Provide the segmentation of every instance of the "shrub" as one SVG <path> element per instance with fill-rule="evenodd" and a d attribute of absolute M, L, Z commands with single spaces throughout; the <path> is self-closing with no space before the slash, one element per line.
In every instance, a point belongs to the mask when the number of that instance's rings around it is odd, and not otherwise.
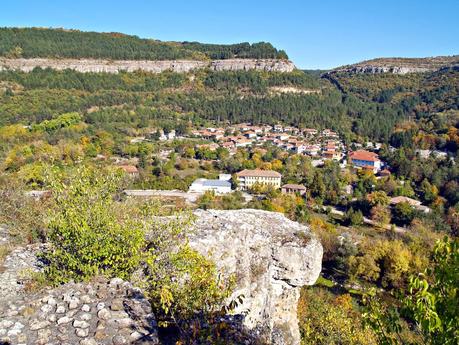
<path fill-rule="evenodd" d="M 113 194 L 121 184 L 122 176 L 120 172 L 112 170 L 107 170 L 100 173 L 94 168 L 85 167 L 72 170 L 67 177 L 59 176 L 54 178 L 51 183 L 56 204 L 56 208 L 48 223 L 49 233 L 49 239 L 52 245 L 51 249 L 42 255 L 49 264 L 44 271 L 54 283 L 65 282 L 72 279 L 77 280 L 87 279 L 98 274 L 127 278 L 139 265 L 142 255 L 142 251 L 145 245 L 144 232 L 148 226 L 148 210 L 130 210 L 116 203 L 113 198 Z"/>
<path fill-rule="evenodd" d="M 302 344 L 320 344 L 335 345 L 348 344 L 359 345 L 376 344 L 376 340 L 372 331 L 364 326 L 363 321 L 358 310 L 354 309 L 350 295 L 343 295 L 335 296 L 323 288 L 312 288 L 304 287 L 301 292 L 298 308 L 298 314 L 300 330 L 302 337 Z"/>

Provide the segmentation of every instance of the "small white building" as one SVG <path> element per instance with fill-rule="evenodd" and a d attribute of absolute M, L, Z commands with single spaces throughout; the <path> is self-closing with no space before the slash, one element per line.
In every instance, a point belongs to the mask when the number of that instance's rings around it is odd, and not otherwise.
<path fill-rule="evenodd" d="M 201 178 L 194 181 L 191 185 L 188 192 L 193 193 L 204 193 L 207 191 L 212 191 L 218 194 L 222 194 L 231 193 L 231 184 L 229 181 L 219 180 L 212 180 Z"/>

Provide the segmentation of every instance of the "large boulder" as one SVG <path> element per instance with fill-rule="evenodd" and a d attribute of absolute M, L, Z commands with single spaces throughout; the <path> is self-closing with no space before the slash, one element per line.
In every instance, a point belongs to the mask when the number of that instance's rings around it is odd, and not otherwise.
<path fill-rule="evenodd" d="M 190 236 L 190 245 L 203 254 L 211 256 L 221 270 L 227 275 L 235 274 L 237 281 L 237 287 L 232 296 L 234 298 L 240 295 L 244 295 L 243 303 L 234 312 L 244 315 L 244 325 L 270 344 L 300 344 L 300 336 L 297 315 L 297 305 L 302 285 L 313 285 L 320 274 L 323 250 L 320 243 L 307 227 L 291 220 L 279 213 L 248 209 L 227 211 L 213 210 L 205 211 L 197 209 L 194 230 Z"/>

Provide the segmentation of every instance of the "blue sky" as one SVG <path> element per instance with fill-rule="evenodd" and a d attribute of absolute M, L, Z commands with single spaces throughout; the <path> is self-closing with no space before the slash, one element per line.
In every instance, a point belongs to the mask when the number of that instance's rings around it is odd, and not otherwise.
<path fill-rule="evenodd" d="M 163 40 L 196 41 L 215 43 L 225 43 L 269 41 L 278 48 L 285 49 L 290 57 L 299 68 L 324 69 L 372 58 L 397 56 L 416 57 L 459 54 L 459 0 L 388 0 L 346 1 L 320 0 L 314 1 L 302 0 L 267 0 L 263 1 L 221 0 L 169 0 L 165 1 L 147 0 L 131 0 L 127 1 L 113 0 L 7 0 L 0 3 L 0 26 L 22 26 L 61 27 L 92 31 L 114 31 Z"/>

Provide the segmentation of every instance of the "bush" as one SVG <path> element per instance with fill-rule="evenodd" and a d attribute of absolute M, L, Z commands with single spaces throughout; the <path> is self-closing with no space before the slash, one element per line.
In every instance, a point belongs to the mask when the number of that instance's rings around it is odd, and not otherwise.
<path fill-rule="evenodd" d="M 351 298 L 349 294 L 335 296 L 329 292 L 322 288 L 312 288 L 304 287 L 301 292 L 298 308 L 298 314 L 300 330 L 302 337 L 302 344 L 316 344 L 337 345 L 348 344 L 359 345 L 376 344 L 376 340 L 372 331 L 363 325 L 363 321 L 358 310 L 354 309 Z"/>
<path fill-rule="evenodd" d="M 347 224 L 355 226 L 355 225 L 359 225 L 363 224 L 363 220 L 364 221 L 362 212 L 360 210 L 356 210 L 356 211 L 352 208 L 351 208 L 346 212 L 345 216 L 346 222 Z"/>
<path fill-rule="evenodd" d="M 70 172 L 69 177 L 57 176 L 51 183 L 56 204 L 56 208 L 48 223 L 49 233 L 49 239 L 52 245 L 51 249 L 42 255 L 49 264 L 44 271 L 54 283 L 60 283 L 72 280 L 84 280 L 98 274 L 105 274 L 109 276 L 116 276 L 126 279 L 138 267 L 142 257 L 142 251 L 145 245 L 144 232 L 148 226 L 147 216 L 152 211 L 145 209 L 141 212 L 122 207 L 114 201 L 113 194 L 119 187 L 123 176 L 118 171 L 110 170 L 99 172 L 94 168 L 79 168 Z"/>

